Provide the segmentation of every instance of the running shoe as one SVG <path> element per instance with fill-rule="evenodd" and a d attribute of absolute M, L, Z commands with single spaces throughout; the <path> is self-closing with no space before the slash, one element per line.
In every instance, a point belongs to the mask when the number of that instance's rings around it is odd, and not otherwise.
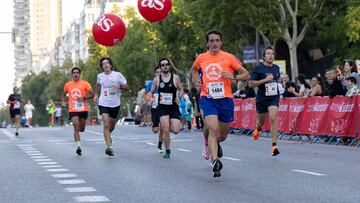
<path fill-rule="evenodd" d="M 114 156 L 114 154 L 112 148 L 108 147 L 105 151 L 105 155 L 106 154 L 109 156 Z"/>
<path fill-rule="evenodd" d="M 208 146 L 205 145 L 203 149 L 202 154 L 204 158 L 204 159 L 209 160 L 210 156 L 210 154 Z"/>
<path fill-rule="evenodd" d="M 277 147 L 277 146 L 273 146 L 272 149 L 272 156 L 276 156 L 281 153 L 279 151 Z"/>
<path fill-rule="evenodd" d="M 162 152 L 163 154 L 163 150 L 161 148 L 157 148 L 157 153 L 161 154 Z"/>
<path fill-rule="evenodd" d="M 76 152 L 78 155 L 82 155 L 82 151 L 80 147 L 78 147 L 76 151 Z"/>
<path fill-rule="evenodd" d="M 169 159 L 170 157 L 170 153 L 165 152 L 163 156 L 164 159 Z"/>
<path fill-rule="evenodd" d="M 217 159 L 213 161 L 212 165 L 213 177 L 220 177 L 221 175 L 221 170 L 223 167 L 223 166 L 222 162 L 218 159 Z"/>
<path fill-rule="evenodd" d="M 217 153 L 218 158 L 221 158 L 223 156 L 223 152 L 222 148 L 218 142 L 218 155 Z"/>
<path fill-rule="evenodd" d="M 254 140 L 258 140 L 258 139 L 260 135 L 260 133 L 258 129 L 256 127 L 255 130 L 253 132 L 253 138 Z"/>
<path fill-rule="evenodd" d="M 18 136 L 20 134 L 17 132 L 15 132 L 15 136 Z"/>

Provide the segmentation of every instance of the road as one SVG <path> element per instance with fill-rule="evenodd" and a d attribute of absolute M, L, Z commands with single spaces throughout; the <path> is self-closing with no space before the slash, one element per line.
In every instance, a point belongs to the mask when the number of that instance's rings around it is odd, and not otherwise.
<path fill-rule="evenodd" d="M 209 161 L 204 160 L 201 155 L 203 140 L 201 132 L 181 133 L 172 137 L 172 157 L 164 160 L 156 151 L 157 137 L 151 133 L 150 128 L 131 126 L 118 126 L 113 133 L 113 141 L 114 157 L 109 157 L 104 154 L 105 148 L 101 126 L 87 126 L 86 131 L 82 136 L 83 156 L 75 155 L 75 146 L 72 135 L 72 127 L 62 127 L 21 129 L 19 138 L 14 136 L 14 129 L 0 129 L 0 202 L 35 202 L 117 202 L 243 202 L 360 202 L 360 149 L 353 147 L 303 143 L 291 141 L 279 141 L 280 156 L 271 157 L 271 143 L 269 138 L 261 138 L 254 142 L 251 137 L 240 135 L 230 135 L 222 145 L 224 151 L 222 177 L 213 179 Z"/>

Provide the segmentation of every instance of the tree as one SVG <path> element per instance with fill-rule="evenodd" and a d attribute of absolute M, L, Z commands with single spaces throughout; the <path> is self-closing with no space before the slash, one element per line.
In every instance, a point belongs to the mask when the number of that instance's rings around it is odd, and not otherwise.
<path fill-rule="evenodd" d="M 347 13 L 345 17 L 346 29 L 346 34 L 349 39 L 350 42 L 356 42 L 360 40 L 360 6 L 358 5 L 350 6 L 347 11 Z"/>

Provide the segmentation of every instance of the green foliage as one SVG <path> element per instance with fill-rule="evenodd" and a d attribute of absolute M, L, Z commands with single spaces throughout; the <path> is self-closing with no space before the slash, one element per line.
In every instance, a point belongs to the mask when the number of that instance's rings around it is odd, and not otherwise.
<path fill-rule="evenodd" d="M 358 5 L 356 6 L 352 6 L 348 8 L 347 13 L 345 17 L 345 21 L 347 29 L 346 30 L 346 34 L 348 37 L 350 42 L 356 42 L 360 40 L 360 6 Z"/>

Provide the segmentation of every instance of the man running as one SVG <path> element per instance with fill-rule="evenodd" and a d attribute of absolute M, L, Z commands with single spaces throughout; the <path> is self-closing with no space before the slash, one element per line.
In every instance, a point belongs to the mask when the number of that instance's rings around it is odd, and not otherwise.
<path fill-rule="evenodd" d="M 180 80 L 179 76 L 170 72 L 170 62 L 168 58 L 164 58 L 159 60 L 159 65 L 161 68 L 161 74 L 154 78 L 152 87 L 149 94 L 148 98 L 152 98 L 155 91 L 157 89 L 159 94 L 158 103 L 158 111 L 160 118 L 160 128 L 162 129 L 165 136 L 165 148 L 166 150 L 162 158 L 170 158 L 171 149 L 170 148 L 170 131 L 175 134 L 179 134 L 180 120 L 180 113 L 178 105 L 179 99 L 184 93 L 183 89 L 183 85 Z M 177 91 L 179 91 L 179 95 L 177 97 Z"/>
<path fill-rule="evenodd" d="M 119 72 L 113 71 L 113 64 L 112 60 L 108 57 L 103 57 L 100 61 L 100 66 L 103 72 L 97 75 L 97 82 L 94 101 L 96 103 L 98 103 L 98 107 L 104 124 L 103 131 L 104 137 L 107 147 L 104 153 L 109 156 L 113 156 L 114 154 L 112 147 L 112 142 L 111 133 L 114 129 L 120 106 L 121 100 L 120 102 L 121 89 L 128 89 L 127 81 L 123 75 Z"/>
<path fill-rule="evenodd" d="M 266 119 L 267 112 L 269 114 L 271 135 L 272 141 L 272 156 L 276 156 L 280 153 L 277 147 L 278 125 L 278 117 L 277 119 L 280 96 L 277 83 L 280 79 L 279 65 L 273 64 L 275 57 L 275 50 L 269 46 L 264 51 L 263 55 L 264 63 L 257 65 L 251 74 L 250 84 L 249 82 L 250 87 L 258 87 L 258 90 L 256 98 L 256 107 L 258 115 L 257 124 L 257 128 L 253 132 L 253 139 L 256 140 L 260 137 L 260 131 Z"/>
<path fill-rule="evenodd" d="M 243 68 L 241 62 L 233 55 L 221 50 L 222 42 L 222 33 L 216 30 L 212 30 L 206 33 L 206 36 L 208 51 L 199 55 L 196 59 L 192 67 L 194 80 L 196 81 L 197 85 L 201 87 L 201 104 L 205 120 L 205 139 L 207 133 L 208 141 L 208 149 L 209 149 L 212 161 L 212 169 L 214 177 L 221 177 L 221 170 L 223 166 L 219 158 L 221 158 L 223 154 L 222 149 L 219 143 L 223 141 L 227 138 L 229 127 L 229 123 L 233 121 L 234 113 L 234 107 L 233 96 L 231 90 L 231 80 L 246 80 L 249 78 L 249 74 L 247 70 Z M 202 75 L 200 78 L 199 71 L 201 69 Z M 234 75 L 235 70 L 239 75 Z"/>
<path fill-rule="evenodd" d="M 86 120 L 88 116 L 88 106 L 86 100 L 94 98 L 94 93 L 89 83 L 86 81 L 80 79 L 81 70 L 77 67 L 71 68 L 72 80 L 68 82 L 64 85 L 64 89 L 61 102 L 62 106 L 65 107 L 65 103 L 67 94 L 68 94 L 68 104 L 69 118 L 72 122 L 74 127 L 74 138 L 76 146 L 76 153 L 81 156 L 82 152 L 80 142 L 80 132 L 84 132 L 85 128 Z"/>
<path fill-rule="evenodd" d="M 157 152 L 159 153 L 163 153 L 162 147 L 163 139 L 163 131 L 161 127 L 159 130 L 160 116 L 159 118 L 158 107 L 158 102 L 159 94 L 157 88 L 153 94 L 154 98 L 151 98 L 151 111 L 152 125 L 152 129 L 153 133 L 158 133 L 159 131 L 158 143 Z M 161 72 L 161 70 L 158 66 L 154 68 L 154 76 L 155 78 L 159 76 Z M 147 86 L 147 87 L 145 91 L 147 93 L 149 93 L 153 85 L 153 81 L 151 81 Z"/>
<path fill-rule="evenodd" d="M 15 124 L 16 131 L 15 134 L 17 137 L 19 134 L 20 123 L 21 115 L 20 105 L 21 101 L 22 103 L 21 96 L 19 93 L 19 88 L 15 86 L 13 89 L 13 94 L 10 94 L 6 103 L 10 105 L 9 109 L 10 111 L 10 116 L 13 124 Z"/>

